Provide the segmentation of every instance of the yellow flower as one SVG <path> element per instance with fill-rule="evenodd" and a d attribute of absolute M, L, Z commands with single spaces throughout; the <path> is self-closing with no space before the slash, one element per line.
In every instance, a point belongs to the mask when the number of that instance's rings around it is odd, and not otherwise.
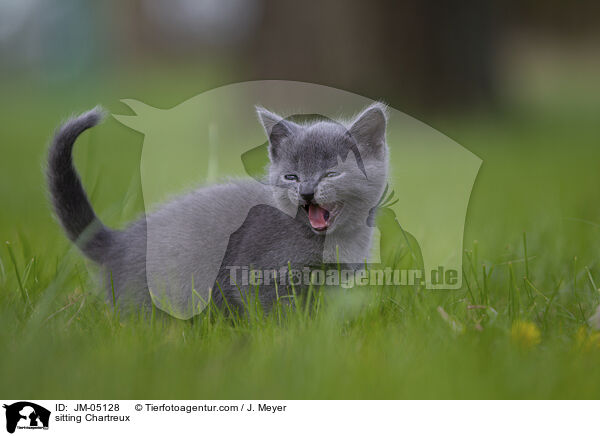
<path fill-rule="evenodd" d="M 588 332 L 587 328 L 582 326 L 578 330 L 575 337 L 575 343 L 578 348 L 585 351 L 589 351 L 593 349 L 600 349 L 600 332 Z"/>
<path fill-rule="evenodd" d="M 514 343 L 523 348 L 530 348 L 535 346 L 541 342 L 541 334 L 538 328 L 534 323 L 527 321 L 517 321 L 513 323 L 511 330 L 511 338 Z"/>

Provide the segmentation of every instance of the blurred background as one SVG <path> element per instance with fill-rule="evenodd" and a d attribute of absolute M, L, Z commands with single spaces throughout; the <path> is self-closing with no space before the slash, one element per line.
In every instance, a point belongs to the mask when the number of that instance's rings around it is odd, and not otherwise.
<path fill-rule="evenodd" d="M 113 76 L 136 74 L 139 80 L 161 68 L 182 68 L 204 80 L 197 88 L 210 88 L 238 81 L 262 79 L 282 79 L 312 82 L 348 90 L 374 98 L 383 98 L 392 105 L 421 113 L 459 107 L 468 108 L 502 104 L 523 74 L 538 74 L 537 86 L 541 86 L 566 64 L 576 62 L 583 70 L 597 67 L 600 9 L 596 1 L 584 1 L 573 4 L 557 1 L 482 1 L 470 0 L 445 4 L 433 1 L 307 2 L 252 0 L 148 0 L 95 2 L 68 0 L 1 0 L 0 5 L 0 67 L 5 81 L 16 78 L 44 86 L 72 85 L 93 77 L 95 81 L 109 80 Z"/>
<path fill-rule="evenodd" d="M 305 81 L 331 86 L 384 101 L 440 130 L 482 158 L 484 162 L 472 197 L 467 238 L 477 239 L 494 225 L 501 229 L 503 241 L 535 227 L 543 217 L 555 216 L 559 226 L 567 219 L 598 221 L 598 171 L 598 145 L 600 137 L 600 3 L 593 1 L 468 1 L 440 3 L 428 0 L 353 2 L 330 1 L 312 2 L 249 0 L 146 0 L 97 2 L 69 0 L 0 0 L 0 147 L 0 193 L 3 210 L 0 219 L 2 240 L 16 240 L 19 233 L 42 233 L 51 241 L 64 241 L 47 208 L 42 168 L 46 143 L 56 125 L 67 116 L 101 103 L 113 113 L 130 113 L 119 99 L 134 98 L 165 109 L 207 90 L 238 81 L 273 79 Z M 76 148 L 76 159 L 95 203 L 109 224 L 119 225 L 144 209 L 139 194 L 139 155 L 144 138 L 111 119 L 88 139 L 103 146 Z M 124 196 L 133 198 L 131 210 L 119 210 Z"/>

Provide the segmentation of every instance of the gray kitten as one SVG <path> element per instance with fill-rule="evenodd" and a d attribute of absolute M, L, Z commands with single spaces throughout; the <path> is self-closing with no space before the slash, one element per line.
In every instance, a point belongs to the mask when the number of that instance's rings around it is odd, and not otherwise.
<path fill-rule="evenodd" d="M 199 189 L 179 197 L 121 230 L 109 229 L 95 215 L 72 163 L 72 147 L 78 135 L 102 121 L 102 110 L 96 108 L 69 121 L 59 128 L 49 150 L 47 178 L 54 210 L 67 235 L 85 255 L 101 266 L 111 299 L 113 289 L 119 301 L 146 307 L 153 302 L 177 317 L 188 318 L 194 314 L 193 289 L 206 297 L 205 287 L 212 289 L 211 297 L 217 304 L 240 308 L 249 285 L 240 284 L 240 276 L 232 277 L 243 269 L 283 271 L 287 268 L 322 268 L 323 264 L 346 264 L 356 268 L 364 264 L 369 254 L 372 229 L 367 223 L 387 184 L 388 150 L 385 138 L 387 116 L 384 104 L 374 103 L 348 123 L 325 120 L 297 123 L 258 107 L 258 115 L 268 137 L 270 165 L 264 183 L 251 180 L 241 180 Z M 259 288 L 260 300 L 266 307 L 273 303 L 277 292 L 282 295 L 289 291 L 289 285 L 277 288 L 273 282 Z M 169 307 L 159 304 L 166 297 Z"/>

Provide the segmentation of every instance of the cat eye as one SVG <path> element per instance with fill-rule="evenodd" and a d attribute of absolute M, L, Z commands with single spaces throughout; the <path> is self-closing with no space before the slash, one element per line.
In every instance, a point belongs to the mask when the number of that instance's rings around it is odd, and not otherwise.
<path fill-rule="evenodd" d="M 284 179 L 287 180 L 293 181 L 297 181 L 299 180 L 297 175 L 293 174 L 286 174 L 285 176 L 284 174 Z"/>
<path fill-rule="evenodd" d="M 341 174 L 339 173 L 334 171 L 330 171 L 325 174 L 325 177 L 335 177 Z"/>

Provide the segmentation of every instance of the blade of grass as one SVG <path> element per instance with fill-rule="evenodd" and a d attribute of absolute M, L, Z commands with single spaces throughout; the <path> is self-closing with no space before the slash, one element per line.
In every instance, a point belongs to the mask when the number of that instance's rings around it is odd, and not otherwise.
<path fill-rule="evenodd" d="M 24 305 L 25 304 L 26 308 L 31 309 L 31 303 L 28 296 L 27 292 L 24 287 L 18 268 L 17 264 L 10 242 L 7 241 L 6 244 L 10 259 L 12 261 L 19 288 Z"/>

